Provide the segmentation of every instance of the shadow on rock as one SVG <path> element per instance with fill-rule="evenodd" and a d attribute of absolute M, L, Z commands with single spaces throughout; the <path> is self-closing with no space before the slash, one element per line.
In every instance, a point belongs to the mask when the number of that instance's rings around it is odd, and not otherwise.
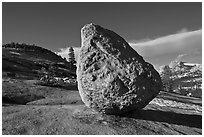
<path fill-rule="evenodd" d="M 185 126 L 198 128 L 202 129 L 202 116 L 200 115 L 188 114 L 184 114 L 172 112 L 161 111 L 157 110 L 137 110 L 139 111 L 132 112 L 127 114 L 127 113 L 122 115 L 121 117 L 124 117 L 138 119 L 152 121 L 159 122 L 163 122 L 171 124 L 181 125 Z"/>

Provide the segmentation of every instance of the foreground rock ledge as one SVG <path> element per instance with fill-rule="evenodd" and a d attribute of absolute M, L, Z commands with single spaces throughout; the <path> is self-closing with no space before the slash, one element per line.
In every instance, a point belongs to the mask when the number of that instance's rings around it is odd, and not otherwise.
<path fill-rule="evenodd" d="M 81 31 L 81 35 L 82 43 L 80 51 L 78 58 L 77 71 L 77 75 L 78 87 L 81 98 L 85 105 L 98 111 L 103 113 L 110 114 L 119 115 L 133 110 L 140 109 L 144 107 L 158 94 L 162 87 L 162 83 L 158 72 L 154 69 L 152 65 L 144 61 L 142 57 L 133 49 L 129 45 L 124 39 L 112 31 L 105 29 L 100 26 L 91 23 L 84 26 Z"/>

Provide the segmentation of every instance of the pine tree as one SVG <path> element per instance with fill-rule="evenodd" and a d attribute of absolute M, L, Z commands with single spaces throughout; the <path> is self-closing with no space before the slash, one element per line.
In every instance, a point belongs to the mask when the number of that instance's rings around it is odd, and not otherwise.
<path fill-rule="evenodd" d="M 76 63 L 75 59 L 74 50 L 71 46 L 69 49 L 68 57 L 68 61 L 70 65 L 69 69 L 75 72 L 76 70 Z"/>
<path fill-rule="evenodd" d="M 68 63 L 69 62 L 73 65 L 75 65 L 76 61 L 75 60 L 74 50 L 71 46 L 69 49 L 68 57 L 69 55 L 68 59 Z"/>
<path fill-rule="evenodd" d="M 160 73 L 162 80 L 164 88 L 166 91 L 171 91 L 172 89 L 172 82 L 171 78 L 172 74 L 170 67 L 167 65 L 163 66 L 161 66 L 160 69 Z"/>

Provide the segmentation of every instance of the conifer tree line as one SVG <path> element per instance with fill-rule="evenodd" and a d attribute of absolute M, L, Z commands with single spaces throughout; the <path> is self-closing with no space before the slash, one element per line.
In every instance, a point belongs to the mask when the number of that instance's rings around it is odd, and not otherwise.
<path fill-rule="evenodd" d="M 37 46 L 34 44 L 19 43 L 15 42 L 10 42 L 12 43 L 3 44 L 2 47 L 5 48 L 9 48 L 19 50 L 26 52 L 32 51 L 36 51 L 40 53 L 44 53 L 52 55 L 56 55 L 60 58 L 63 58 L 50 50 L 43 47 Z M 73 48 L 71 46 L 72 53 L 70 54 L 73 54 L 72 57 L 73 55 L 72 59 L 73 58 L 72 60 L 75 60 L 74 56 L 74 52 Z M 67 61 L 65 58 L 63 59 L 66 61 Z M 71 62 L 75 63 L 74 61 Z"/>
<path fill-rule="evenodd" d="M 2 45 L 3 48 L 13 48 L 18 50 L 31 51 L 41 51 L 39 52 L 44 53 L 55 54 L 53 52 L 49 50 L 35 45 L 36 44 L 32 44 L 18 43 L 13 42 L 6 44 Z"/>

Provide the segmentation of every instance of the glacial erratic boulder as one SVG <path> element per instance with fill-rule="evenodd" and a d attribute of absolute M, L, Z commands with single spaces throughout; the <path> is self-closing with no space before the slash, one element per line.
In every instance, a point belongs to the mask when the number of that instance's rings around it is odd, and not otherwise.
<path fill-rule="evenodd" d="M 97 111 L 108 114 L 120 115 L 129 111 L 140 109 L 146 106 L 159 92 L 162 88 L 162 84 L 161 79 L 158 73 L 151 64 L 144 61 L 142 56 L 141 56 L 133 49 L 129 45 L 124 39 L 112 31 L 91 23 L 84 26 L 81 31 L 81 47 L 80 52 L 78 56 L 77 71 L 77 75 L 78 87 L 81 98 L 85 105 L 96 110 Z"/>

